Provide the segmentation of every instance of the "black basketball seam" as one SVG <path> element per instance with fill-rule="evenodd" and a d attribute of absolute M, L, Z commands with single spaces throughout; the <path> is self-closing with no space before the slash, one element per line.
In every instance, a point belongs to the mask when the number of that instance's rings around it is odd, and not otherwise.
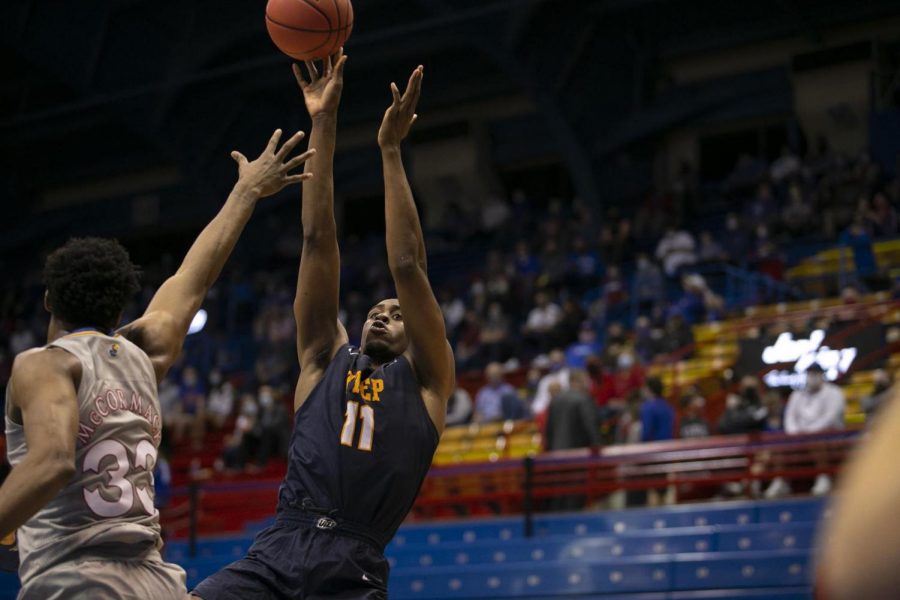
<path fill-rule="evenodd" d="M 318 45 L 308 49 L 304 49 L 304 53 L 311 53 L 316 51 L 326 45 L 332 34 L 333 30 L 314 30 L 295 28 L 281 23 L 273 19 L 266 15 L 266 19 L 272 22 L 273 24 L 292 30 L 304 32 L 319 33 L 329 33 L 324 42 L 323 42 Z M 304 60 L 297 57 L 285 51 L 288 56 L 297 60 Z"/>
<path fill-rule="evenodd" d="M 313 29 L 301 28 L 289 25 L 272 18 L 267 14 L 265 14 L 266 19 L 279 26 L 289 29 L 302 32 L 323 33 L 329 33 L 337 31 L 341 31 L 348 28 L 352 26 L 351 24 L 339 29 Z"/>
<path fill-rule="evenodd" d="M 327 14 L 315 4 L 310 0 L 298 0 L 298 1 L 306 4 L 322 15 L 325 19 L 328 24 L 330 30 L 332 30 L 332 24 L 329 15 Z"/>

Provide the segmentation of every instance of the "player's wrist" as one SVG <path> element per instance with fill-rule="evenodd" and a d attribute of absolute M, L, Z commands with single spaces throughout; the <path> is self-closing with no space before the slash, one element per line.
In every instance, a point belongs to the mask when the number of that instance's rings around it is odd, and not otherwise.
<path fill-rule="evenodd" d="M 239 202 L 254 205 L 262 196 L 261 186 L 256 182 L 252 182 L 245 179 L 239 179 L 234 188 L 232 194 Z"/>
<path fill-rule="evenodd" d="M 314 125 L 336 125 L 337 117 L 337 109 L 332 110 L 323 110 L 311 115 L 311 119 Z"/>

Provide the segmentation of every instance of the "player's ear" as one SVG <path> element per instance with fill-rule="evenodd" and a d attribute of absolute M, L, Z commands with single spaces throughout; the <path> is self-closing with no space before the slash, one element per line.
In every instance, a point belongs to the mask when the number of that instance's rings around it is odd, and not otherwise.
<path fill-rule="evenodd" d="M 50 304 L 49 297 L 49 290 L 45 290 L 43 302 L 45 310 L 50 313 L 52 313 L 52 308 Z"/>

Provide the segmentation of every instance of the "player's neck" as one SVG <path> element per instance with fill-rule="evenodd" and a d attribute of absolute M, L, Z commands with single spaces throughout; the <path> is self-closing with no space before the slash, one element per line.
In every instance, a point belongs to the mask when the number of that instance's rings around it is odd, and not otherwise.
<path fill-rule="evenodd" d="M 108 334 L 106 330 L 91 326 L 76 326 L 61 321 L 52 315 L 50 321 L 48 328 L 47 339 L 48 344 L 60 338 L 75 332 L 82 331 L 93 330 L 104 334 Z"/>

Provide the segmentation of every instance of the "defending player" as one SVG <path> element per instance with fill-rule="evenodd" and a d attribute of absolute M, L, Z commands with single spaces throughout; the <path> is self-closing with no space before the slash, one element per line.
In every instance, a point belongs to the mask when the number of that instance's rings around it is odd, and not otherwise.
<path fill-rule="evenodd" d="M 427 472 L 444 425 L 446 401 L 453 389 L 454 367 L 441 313 L 427 278 L 422 230 L 401 160 L 400 145 L 412 125 L 421 88 L 423 68 L 414 70 L 403 97 L 392 83 L 393 102 L 385 114 L 378 136 L 384 165 L 387 257 L 399 298 L 382 300 L 371 309 L 363 329 L 360 349 L 349 346 L 347 335 L 338 320 L 339 256 L 333 211 L 332 165 L 338 104 L 346 58 L 339 54 L 324 62 L 322 74 L 308 61 L 309 83 L 294 69 L 313 123 L 310 142 L 319 152 L 306 168 L 315 170 L 317 179 L 304 183 L 302 215 L 304 239 L 295 304 L 301 372 L 295 395 L 295 421 L 287 475 L 281 487 L 275 524 L 258 535 L 247 556 L 201 583 L 192 593 L 207 600 L 267 598 L 312 600 L 321 598 L 386 599 L 388 568 L 383 551 L 410 509 Z"/>
<path fill-rule="evenodd" d="M 128 300 L 138 288 L 138 274 L 125 249 L 114 240 L 95 238 L 73 239 L 47 257 L 45 307 L 51 314 L 46 346 L 17 355 L 6 394 L 6 428 L 8 456 L 13 469 L 0 490 L 0 538 L 18 528 L 20 599 L 49 600 L 70 598 L 164 600 L 186 597 L 184 570 L 162 561 L 159 519 L 153 504 L 153 473 L 161 432 L 157 385 L 179 354 L 191 320 L 225 263 L 259 199 L 310 176 L 288 174 L 314 152 L 286 159 L 304 134 L 297 133 L 276 152 L 281 132 L 276 130 L 262 156 L 250 163 L 240 152 L 231 153 L 239 167 L 239 179 L 220 212 L 196 239 L 176 274 L 161 285 L 141 318 L 114 332 Z"/>

